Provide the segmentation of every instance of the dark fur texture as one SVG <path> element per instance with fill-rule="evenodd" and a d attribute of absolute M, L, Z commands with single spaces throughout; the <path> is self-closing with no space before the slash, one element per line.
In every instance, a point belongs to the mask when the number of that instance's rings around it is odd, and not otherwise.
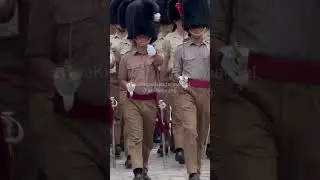
<path fill-rule="evenodd" d="M 113 25 L 118 24 L 118 9 L 120 5 L 124 0 L 112 0 L 110 3 L 110 10 L 109 8 L 110 16 L 110 24 Z"/>
<path fill-rule="evenodd" d="M 154 21 L 154 14 L 159 13 L 159 7 L 154 0 L 136 0 L 134 1 L 128 5 L 126 12 L 126 27 L 128 31 L 128 37 L 132 38 L 133 39 L 138 36 L 141 35 L 145 35 L 151 37 L 151 43 L 155 41 L 156 41 L 158 33 L 159 28 L 159 24 Z"/>
<path fill-rule="evenodd" d="M 121 28 L 126 29 L 126 10 L 128 6 L 133 0 L 122 0 L 122 2 L 119 6 L 117 11 L 118 23 L 119 24 Z"/>
<path fill-rule="evenodd" d="M 207 0 L 183 0 L 183 15 L 184 13 L 183 21 L 183 25 L 186 30 L 189 30 L 190 28 L 205 27 L 209 28 L 209 20 L 210 14 Z"/>
<path fill-rule="evenodd" d="M 168 4 L 169 0 L 156 0 L 157 4 L 159 5 L 161 17 L 160 24 L 165 24 L 163 25 L 172 24 L 172 21 L 170 21 L 168 12 Z"/>
<path fill-rule="evenodd" d="M 178 12 L 176 6 L 175 8 L 176 4 L 177 2 L 178 4 L 178 0 L 169 0 L 168 5 L 168 16 L 171 22 L 173 22 L 179 20 L 181 18 Z"/>

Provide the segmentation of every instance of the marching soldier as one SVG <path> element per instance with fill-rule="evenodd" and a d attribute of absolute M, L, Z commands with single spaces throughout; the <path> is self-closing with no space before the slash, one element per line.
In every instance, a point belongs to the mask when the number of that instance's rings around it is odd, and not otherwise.
<path fill-rule="evenodd" d="M 164 41 L 162 45 L 162 50 L 164 54 L 165 58 L 165 62 L 162 67 L 161 74 L 161 79 L 167 84 L 167 88 L 166 101 L 171 105 L 172 113 L 172 131 L 174 138 L 174 144 L 176 156 L 175 159 L 181 164 L 185 164 L 183 149 L 183 131 L 182 123 L 181 119 L 178 119 L 176 108 L 177 105 L 175 99 L 177 99 L 178 94 L 175 92 L 177 91 L 175 81 L 172 74 L 172 70 L 175 59 L 175 54 L 176 48 L 188 39 L 188 33 L 183 29 L 181 17 L 176 7 L 178 0 L 170 0 L 168 4 L 168 13 L 170 21 L 174 23 L 176 27 L 175 31 L 170 33 L 166 36 Z"/>
<path fill-rule="evenodd" d="M 44 176 L 49 180 L 65 179 L 76 180 L 104 180 L 109 179 L 109 132 L 112 118 L 108 116 L 108 112 L 111 108 L 108 102 L 109 60 L 110 55 L 106 45 L 109 41 L 109 35 L 104 31 L 108 24 L 108 7 L 105 1 L 101 2 L 82 0 L 61 1 L 57 0 L 32 0 L 32 5 L 30 12 L 29 38 L 26 53 L 28 57 L 33 78 L 40 82 L 42 87 L 50 90 L 54 95 L 52 99 L 54 106 L 54 112 L 47 115 L 46 123 L 42 128 L 41 136 L 43 140 L 41 149 L 43 154 Z"/>
<path fill-rule="evenodd" d="M 120 6 L 125 0 L 112 0 L 110 3 L 110 25 L 111 29 L 110 29 L 113 34 L 110 34 L 110 53 L 113 54 L 114 60 L 114 62 L 110 65 L 112 65 L 110 71 L 110 96 L 115 97 L 118 101 L 120 97 L 120 89 L 118 85 L 117 72 L 119 66 L 118 66 L 122 55 L 124 54 L 124 51 L 129 51 L 131 48 L 131 44 L 127 39 L 127 33 L 125 29 L 121 28 L 118 21 L 119 21 L 118 14 L 118 10 Z M 119 158 L 122 151 L 121 142 L 121 125 L 120 121 L 122 118 L 121 109 L 121 105 L 117 110 L 115 117 L 116 118 L 115 131 L 116 148 L 115 155 Z"/>
<path fill-rule="evenodd" d="M 157 0 L 157 4 L 159 5 L 161 17 L 160 22 L 160 27 L 158 36 L 157 40 L 153 43 L 155 47 L 159 54 L 163 54 L 162 50 L 162 46 L 166 35 L 171 32 L 172 32 L 173 26 L 173 25 L 168 16 L 168 0 Z M 155 134 L 156 138 L 156 142 L 158 143 L 161 136 L 160 128 L 156 126 Z M 157 152 L 158 154 L 162 155 L 163 153 L 162 144 L 161 144 Z M 170 140 L 170 134 L 166 134 L 165 137 L 167 141 Z M 168 153 L 168 147 L 166 147 L 165 150 L 166 153 Z M 168 119 L 170 118 L 165 118 Z"/>
<path fill-rule="evenodd" d="M 128 37 L 128 33 L 126 27 L 126 16 L 125 16 L 128 5 L 133 1 L 131 0 L 122 0 L 117 10 L 118 20 L 117 32 L 120 34 L 118 40 L 117 43 L 113 43 L 114 47 L 113 50 L 117 56 L 117 64 L 118 66 L 121 59 L 124 55 L 125 54 L 131 50 L 132 50 L 132 38 Z M 120 98 L 119 104 L 120 108 L 119 109 L 117 109 L 121 111 L 122 121 L 121 125 L 123 139 L 123 143 L 126 156 L 127 154 L 126 160 L 124 166 L 128 169 L 132 168 L 131 158 L 129 154 L 128 153 L 127 138 L 126 121 L 123 116 L 123 110 L 127 97 L 127 91 L 120 86 L 120 94 L 119 98 Z M 119 69 L 119 65 L 117 68 Z"/>
<path fill-rule="evenodd" d="M 185 154 L 187 171 L 189 175 L 189 180 L 200 180 L 201 165 L 201 161 L 203 154 L 207 128 L 209 123 L 210 113 L 210 65 L 209 61 L 210 51 L 210 45 L 204 40 L 204 36 L 206 29 L 209 25 L 208 23 L 209 17 L 209 11 L 206 0 L 187 0 L 180 4 L 176 4 L 179 10 L 183 9 L 183 27 L 190 35 L 190 39 L 177 47 L 175 54 L 175 61 L 172 73 L 174 74 L 176 82 L 180 83 L 179 94 L 177 102 L 177 109 L 179 117 L 183 122 L 182 124 L 184 131 L 183 135 L 184 139 L 183 149 Z"/>
<path fill-rule="evenodd" d="M 320 133 L 319 129 L 320 125 L 320 90 L 320 55 L 319 51 L 320 31 L 320 20 L 315 21 L 314 17 L 320 17 L 320 10 L 319 1 L 315 0 L 304 1 L 294 0 L 288 1 L 289 5 L 279 1 L 260 2 L 247 0 L 237 2 L 230 0 L 212 0 L 213 24 L 211 29 L 216 56 L 215 63 L 211 63 L 215 71 L 222 69 L 227 76 L 222 79 L 217 79 L 216 94 L 213 99 L 219 108 L 213 129 L 215 137 L 219 138 L 213 146 L 217 148 L 220 158 L 222 168 L 217 172 L 220 180 L 318 180 L 320 176 L 320 146 L 319 141 Z"/>
<path fill-rule="evenodd" d="M 132 50 L 125 54 L 121 60 L 119 70 L 119 80 L 122 87 L 128 90 L 127 95 L 127 100 L 124 106 L 124 118 L 126 123 L 128 150 L 131 156 L 133 171 L 135 175 L 133 180 L 150 180 L 150 178 L 147 174 L 149 156 L 153 146 L 153 140 L 152 136 L 155 126 L 157 112 L 156 93 L 158 80 L 157 75 L 158 68 L 162 63 L 163 57 L 157 53 L 154 47 L 150 45 L 157 39 L 157 23 L 160 19 L 159 15 L 158 6 L 153 0 L 134 0 L 127 8 L 126 19 L 127 21 L 126 26 L 129 34 L 134 41 L 134 46 Z"/>

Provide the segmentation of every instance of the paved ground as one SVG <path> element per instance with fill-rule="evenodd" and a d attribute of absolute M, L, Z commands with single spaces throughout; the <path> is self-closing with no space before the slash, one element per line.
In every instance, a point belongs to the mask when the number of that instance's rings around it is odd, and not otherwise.
<path fill-rule="evenodd" d="M 150 160 L 149 175 L 152 179 L 153 180 L 187 180 L 188 178 L 186 170 L 184 165 L 181 165 L 174 161 L 174 154 L 170 153 L 167 157 L 166 160 L 167 162 L 165 167 L 163 167 L 163 159 L 162 157 L 158 157 L 156 152 L 158 148 L 154 148 L 151 154 Z M 110 163 L 111 170 L 110 179 L 113 180 L 131 180 L 133 179 L 133 175 L 132 170 L 128 170 L 124 168 L 125 157 L 123 156 L 121 159 L 117 160 L 116 167 L 117 168 L 112 168 L 112 160 Z M 208 159 L 204 159 L 206 160 L 203 160 L 203 165 L 201 175 L 201 180 L 209 180 L 210 178 L 210 162 Z"/>

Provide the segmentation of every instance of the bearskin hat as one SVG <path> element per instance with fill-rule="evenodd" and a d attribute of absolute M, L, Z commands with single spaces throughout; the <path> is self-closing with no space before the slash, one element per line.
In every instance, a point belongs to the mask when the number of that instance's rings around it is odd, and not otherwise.
<path fill-rule="evenodd" d="M 159 7 L 157 3 L 153 0 L 134 0 L 133 2 L 129 4 L 126 10 L 126 19 L 125 17 L 126 24 L 126 28 L 128 32 L 128 38 L 133 39 L 138 36 L 141 35 L 145 35 L 151 37 L 151 42 L 149 43 L 152 43 L 157 40 L 160 19 L 161 19 L 159 11 Z"/>
<path fill-rule="evenodd" d="M 160 22 L 160 24 L 168 25 L 166 24 L 172 24 L 172 21 L 170 21 L 168 12 L 169 14 L 168 10 L 168 6 L 169 0 L 156 0 L 157 4 L 159 5 L 161 17 Z"/>
<path fill-rule="evenodd" d="M 122 1 L 117 10 L 118 24 L 119 24 L 121 28 L 126 29 L 126 10 L 128 6 L 133 0 L 122 0 Z"/>
<path fill-rule="evenodd" d="M 182 3 L 183 18 L 183 23 L 184 29 L 188 30 L 192 28 L 203 27 L 209 27 L 209 20 L 210 14 L 207 0 L 183 0 Z"/>
<path fill-rule="evenodd" d="M 181 17 L 177 9 L 176 4 L 180 1 L 176 0 L 169 0 L 168 5 L 168 16 L 171 22 L 173 22 L 179 20 Z"/>
<path fill-rule="evenodd" d="M 124 0 L 112 0 L 110 3 L 110 10 L 109 8 L 110 14 L 110 24 L 113 25 L 118 24 L 118 9 L 120 5 L 123 1 Z"/>

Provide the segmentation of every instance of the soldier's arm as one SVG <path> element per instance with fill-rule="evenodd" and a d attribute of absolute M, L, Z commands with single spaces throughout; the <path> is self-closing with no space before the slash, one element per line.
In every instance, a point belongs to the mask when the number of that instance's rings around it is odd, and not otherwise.
<path fill-rule="evenodd" d="M 212 2 L 213 4 L 211 5 L 213 9 L 210 11 L 214 14 L 212 16 L 213 20 L 212 25 L 210 29 L 211 36 L 211 40 L 213 45 L 211 48 L 213 49 L 213 52 L 217 52 L 220 48 L 229 43 L 229 40 L 233 24 L 232 9 L 232 1 L 234 0 L 216 0 Z M 218 60 L 217 58 L 218 57 L 214 58 L 214 62 L 211 62 L 212 65 L 216 65 Z"/>
<path fill-rule="evenodd" d="M 154 55 L 153 59 L 154 57 L 153 65 L 157 67 L 162 65 L 164 60 L 163 59 L 163 54 L 161 52 L 157 52 L 157 53 L 158 54 Z"/>
<path fill-rule="evenodd" d="M 175 59 L 173 68 L 172 72 L 174 76 L 175 81 L 178 82 L 179 82 L 179 77 L 180 75 L 181 77 L 183 64 L 182 59 L 181 49 L 182 48 L 178 47 L 175 53 Z"/>
<path fill-rule="evenodd" d="M 118 79 L 120 87 L 124 89 L 127 89 L 128 79 L 127 69 L 126 62 L 126 58 L 124 55 L 123 59 L 122 57 L 119 64 L 119 68 Z"/>
<path fill-rule="evenodd" d="M 29 30 L 27 47 L 26 48 L 26 55 L 29 61 L 29 68 L 31 75 L 39 81 L 44 85 L 51 90 L 54 90 L 53 79 L 52 75 L 56 67 L 56 65 L 52 60 L 55 35 L 53 14 L 48 0 L 30 0 Z"/>
<path fill-rule="evenodd" d="M 168 44 L 169 46 L 168 40 L 165 39 L 163 42 L 162 47 L 162 51 L 164 58 L 164 60 L 161 67 L 160 72 L 160 76 L 159 74 L 160 78 L 159 76 L 161 82 L 164 82 L 165 77 L 167 73 L 168 66 L 168 62 L 170 58 L 170 52 L 168 52 Z"/>
<path fill-rule="evenodd" d="M 16 2 L 17 4 L 16 0 L 0 0 L 0 23 L 5 23 L 10 21 L 14 15 L 16 7 Z"/>

